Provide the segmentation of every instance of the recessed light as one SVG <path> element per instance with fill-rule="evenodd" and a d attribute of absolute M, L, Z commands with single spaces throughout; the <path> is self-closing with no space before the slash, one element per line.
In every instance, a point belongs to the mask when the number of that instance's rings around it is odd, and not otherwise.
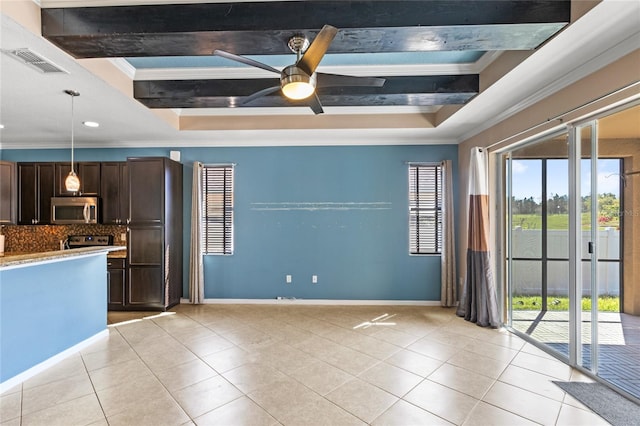
<path fill-rule="evenodd" d="M 5 126 L 2 124 L 0 124 L 0 129 L 4 129 Z"/>
<path fill-rule="evenodd" d="M 84 125 L 87 127 L 89 127 L 94 128 L 99 127 L 99 123 L 91 121 L 84 121 L 83 124 Z"/>

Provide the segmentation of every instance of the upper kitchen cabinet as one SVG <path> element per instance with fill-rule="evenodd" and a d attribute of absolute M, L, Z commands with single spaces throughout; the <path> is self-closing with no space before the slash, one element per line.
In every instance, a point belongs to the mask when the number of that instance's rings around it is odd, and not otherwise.
<path fill-rule="evenodd" d="M 18 184 L 19 188 L 18 195 L 18 224 L 49 224 L 51 217 L 51 199 L 55 194 L 55 163 L 18 163 Z"/>
<path fill-rule="evenodd" d="M 80 181 L 80 191 L 75 193 L 67 191 L 65 187 L 65 180 L 71 169 L 70 163 L 56 163 L 56 196 L 100 196 L 101 162 L 77 162 L 74 167 L 77 175 Z"/>
<path fill-rule="evenodd" d="M 129 201 L 129 223 L 134 224 L 163 224 L 165 216 L 165 201 L 170 204 L 171 200 L 165 200 L 166 197 L 171 197 L 171 192 L 167 192 L 165 187 L 167 182 L 170 182 L 168 171 L 168 164 L 169 159 L 156 157 L 144 157 L 140 158 L 128 158 L 129 188 L 130 194 Z"/>
<path fill-rule="evenodd" d="M 126 162 L 103 162 L 101 165 L 100 191 L 102 211 L 102 224 L 125 224 L 128 217 L 129 201 L 128 168 Z"/>
<path fill-rule="evenodd" d="M 4 161 L 0 161 L 0 224 L 16 224 L 17 200 L 17 189 L 16 164 L 11 162 Z"/>

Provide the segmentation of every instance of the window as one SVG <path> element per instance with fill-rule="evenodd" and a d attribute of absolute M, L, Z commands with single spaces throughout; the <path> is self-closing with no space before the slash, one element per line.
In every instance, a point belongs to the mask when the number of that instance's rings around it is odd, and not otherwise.
<path fill-rule="evenodd" d="M 438 164 L 409 164 L 409 248 L 410 254 L 440 254 L 442 245 L 442 167 Z"/>
<path fill-rule="evenodd" d="M 233 254 L 233 165 L 205 165 L 202 171 L 202 237 L 204 254 L 219 254 L 228 255 Z"/>

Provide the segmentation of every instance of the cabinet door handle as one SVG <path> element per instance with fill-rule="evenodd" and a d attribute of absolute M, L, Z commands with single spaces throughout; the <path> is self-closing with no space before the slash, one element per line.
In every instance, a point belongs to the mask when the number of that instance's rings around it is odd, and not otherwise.
<path fill-rule="evenodd" d="M 113 264 L 109 262 L 108 261 L 107 266 L 111 266 Z"/>

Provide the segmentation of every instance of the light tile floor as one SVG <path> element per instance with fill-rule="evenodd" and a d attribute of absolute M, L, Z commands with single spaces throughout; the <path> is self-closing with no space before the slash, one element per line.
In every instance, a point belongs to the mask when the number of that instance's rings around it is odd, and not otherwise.
<path fill-rule="evenodd" d="M 480 328 L 457 317 L 451 309 L 432 307 L 386 306 L 306 306 L 286 304 L 278 305 L 179 305 L 168 313 L 144 319 L 127 314 L 132 321 L 109 326 L 110 336 L 0 395 L 0 425 L 97 425 L 378 425 L 598 425 L 607 423 L 553 384 L 553 380 L 590 381 L 586 377 L 519 338 L 504 331 Z"/>

